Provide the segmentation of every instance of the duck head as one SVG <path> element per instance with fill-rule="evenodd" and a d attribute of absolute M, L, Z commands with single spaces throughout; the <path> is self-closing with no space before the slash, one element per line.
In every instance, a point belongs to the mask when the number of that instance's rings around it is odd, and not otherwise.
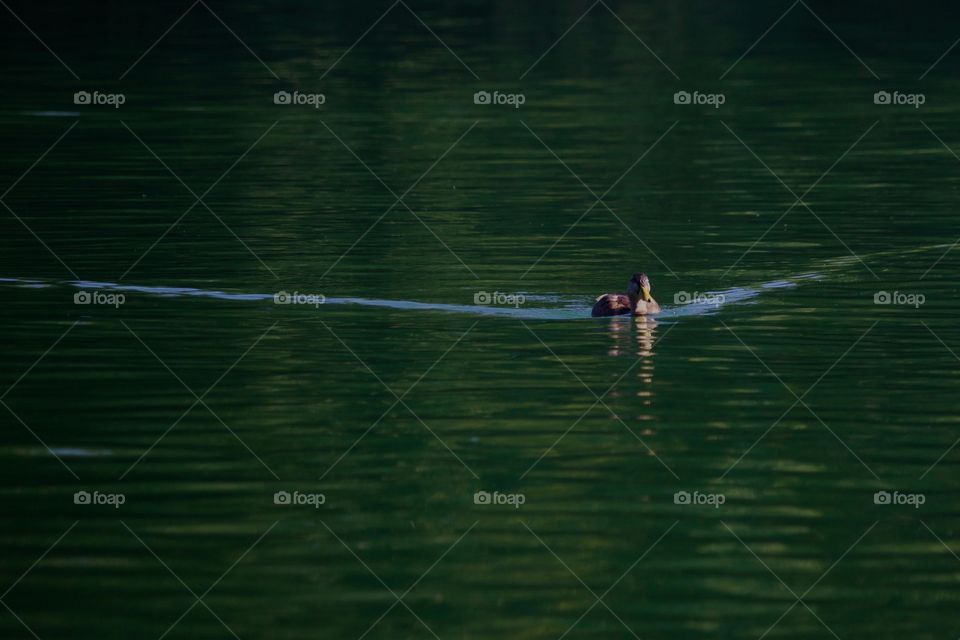
<path fill-rule="evenodd" d="M 648 302 L 652 300 L 650 293 L 651 289 L 649 279 L 645 273 L 635 273 L 628 284 L 628 297 L 632 300 L 641 300 Z"/>

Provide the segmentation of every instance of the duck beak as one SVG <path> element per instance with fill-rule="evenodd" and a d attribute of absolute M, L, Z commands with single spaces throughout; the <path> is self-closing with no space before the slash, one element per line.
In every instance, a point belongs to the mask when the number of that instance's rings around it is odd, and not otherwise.
<path fill-rule="evenodd" d="M 648 302 L 652 300 L 651 296 L 650 295 L 650 288 L 641 286 L 642 298 L 645 302 Z"/>

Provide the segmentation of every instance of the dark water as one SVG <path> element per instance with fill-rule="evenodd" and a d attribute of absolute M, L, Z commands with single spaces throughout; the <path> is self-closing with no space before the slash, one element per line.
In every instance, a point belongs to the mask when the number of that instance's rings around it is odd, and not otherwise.
<path fill-rule="evenodd" d="M 762 3 L 708 9 L 699 4 L 410 2 L 259 5 L 255 3 L 44 8 L 16 2 L 0 11 L 5 53 L 0 238 L 2 553 L 0 636 L 7 638 L 666 638 L 723 637 L 956 638 L 960 592 L 957 393 L 960 386 L 957 269 L 959 158 L 958 49 L 934 64 L 958 37 L 950 4 Z M 620 290 L 642 269 L 666 311 L 657 319 L 589 319 L 595 295 Z M 124 94 L 122 107 L 74 105 L 75 91 Z M 274 91 L 324 93 L 323 106 L 274 104 Z M 677 91 L 724 94 L 721 107 L 673 103 Z M 473 103 L 476 91 L 524 94 L 522 106 Z M 925 96 L 921 106 L 874 104 L 877 90 Z M 104 500 L 123 504 L 75 504 L 76 491 Z M 877 292 L 897 292 L 892 305 L 874 304 Z M 291 294 L 305 304 L 275 304 L 279 292 Z M 304 504 L 275 504 L 278 491 Z"/>

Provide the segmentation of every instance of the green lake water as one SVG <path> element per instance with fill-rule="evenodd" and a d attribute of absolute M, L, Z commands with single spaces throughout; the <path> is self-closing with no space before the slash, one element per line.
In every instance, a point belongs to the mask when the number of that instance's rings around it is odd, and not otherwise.
<path fill-rule="evenodd" d="M 799 638 L 956 638 L 960 633 L 960 459 L 959 271 L 960 117 L 956 10 L 946 3 L 757 3 L 707 8 L 698 3 L 411 2 L 213 3 L 152 6 L 11 3 L 0 8 L 5 96 L 0 112 L 0 313 L 4 346 L 0 364 L 0 636 L 7 638 Z M 656 318 L 589 318 L 595 296 L 624 288 L 637 270 L 647 272 L 664 313 Z M 122 106 L 74 104 L 77 91 L 124 95 Z M 923 105 L 875 103 L 877 91 L 923 97 Z M 324 97 L 324 104 L 274 104 L 275 92 Z M 723 105 L 675 103 L 675 92 L 697 98 L 722 93 Z"/>

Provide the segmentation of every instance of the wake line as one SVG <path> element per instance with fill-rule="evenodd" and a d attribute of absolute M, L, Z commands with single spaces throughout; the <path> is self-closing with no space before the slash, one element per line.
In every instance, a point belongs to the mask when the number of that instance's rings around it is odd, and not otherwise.
<path fill-rule="evenodd" d="M 492 317 L 549 320 L 589 319 L 594 299 L 577 296 L 523 294 L 527 302 L 544 302 L 556 305 L 551 307 L 467 305 L 353 297 L 327 297 L 316 309 L 331 305 L 355 305 L 406 310 L 435 311 Z M 714 314 L 727 305 L 746 303 L 770 290 L 793 288 L 808 282 L 825 280 L 833 272 L 846 269 L 858 263 L 855 256 L 845 256 L 821 262 L 817 271 L 766 282 L 750 287 L 733 287 L 721 290 L 704 292 L 688 304 L 669 304 L 669 300 L 662 303 L 663 311 L 655 317 L 663 319 Z M 0 283 L 29 288 L 43 288 L 66 286 L 82 290 L 91 290 L 138 293 L 163 297 L 181 297 L 204 298 L 238 302 L 274 302 L 275 293 L 242 293 L 186 287 L 144 286 L 95 281 L 70 281 L 48 282 L 36 279 L 0 278 Z M 905 250 L 894 250 L 863 254 L 863 258 L 891 257 L 950 247 L 950 244 L 938 244 Z M 289 305 L 309 310 L 314 308 L 308 305 Z"/>
<path fill-rule="evenodd" d="M 330 305 L 355 305 L 406 310 L 435 311 L 494 317 L 506 317 L 522 319 L 557 320 L 582 319 L 589 318 L 593 300 L 575 296 L 543 295 L 525 295 L 527 302 L 547 302 L 558 306 L 548 307 L 471 305 L 352 297 L 326 297 L 320 305 L 291 305 L 277 304 L 278 307 L 293 306 L 308 310 L 321 308 Z M 64 281 L 53 283 L 37 280 L 10 278 L 0 278 L 0 282 L 28 288 L 47 288 L 62 286 L 89 291 L 132 293 L 175 298 L 207 298 L 236 302 L 275 302 L 276 293 L 245 293 L 187 287 L 145 286 L 99 281 Z M 711 314 L 727 304 L 741 303 L 756 297 L 766 290 L 795 287 L 799 282 L 821 278 L 816 274 L 807 274 L 791 278 L 772 281 L 753 287 L 732 287 L 724 290 L 704 293 L 708 302 L 694 301 L 690 303 L 672 306 L 664 304 L 658 319 Z"/>

